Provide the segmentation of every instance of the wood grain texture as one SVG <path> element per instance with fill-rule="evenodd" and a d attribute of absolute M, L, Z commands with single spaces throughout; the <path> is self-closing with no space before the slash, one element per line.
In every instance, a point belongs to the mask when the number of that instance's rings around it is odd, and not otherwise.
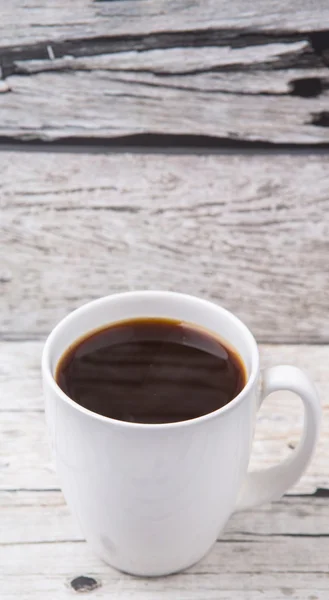
<path fill-rule="evenodd" d="M 232 310 L 246 322 L 260 341 L 325 342 L 329 340 L 328 296 L 329 282 L 328 260 L 329 244 L 329 162 L 326 155 L 219 155 L 213 156 L 146 154 L 83 154 L 2 152 L 0 156 L 1 174 L 0 223 L 0 298 L 2 338 L 25 339 L 45 336 L 60 318 L 84 302 L 113 292 L 136 289 L 173 289 L 198 295 L 217 301 Z"/>
<path fill-rule="evenodd" d="M 43 409 L 40 374 L 39 370 L 42 348 L 41 342 L 2 342 L 0 346 L 0 383 L 2 392 L 0 400 L 0 439 L 4 441 L 0 446 L 0 490 L 13 490 L 17 489 L 36 490 L 58 489 L 59 484 L 49 452 Z M 318 488 L 329 488 L 329 461 L 327 440 L 329 435 L 329 415 L 327 366 L 329 359 L 329 346 L 261 345 L 261 362 L 264 367 L 282 363 L 295 365 L 305 369 L 314 380 L 318 388 L 324 407 L 324 417 L 320 441 L 315 455 L 308 469 L 298 484 L 291 489 L 289 493 L 312 493 Z M 296 397 L 286 391 L 269 396 L 259 413 L 250 468 L 263 468 L 274 464 L 290 455 L 298 440 L 302 429 L 302 414 L 300 404 Z"/>
<path fill-rule="evenodd" d="M 328 538 L 311 539 L 302 537 L 278 538 L 271 544 L 271 538 L 264 537 L 259 543 L 243 541 L 230 544 L 218 542 L 207 558 L 184 573 L 166 578 L 140 579 L 118 573 L 95 557 L 85 542 L 46 544 L 36 544 L 25 547 L 19 546 L 0 547 L 0 559 L 5 568 L 5 573 L 0 575 L 4 600 L 16 600 L 23 590 L 24 600 L 65 599 L 74 597 L 70 581 L 81 575 L 93 577 L 102 586 L 85 596 L 100 599 L 133 600 L 175 600 L 178 596 L 182 600 L 224 600 L 232 596 L 238 600 L 285 600 L 290 597 L 300 600 L 327 600 L 329 588 L 327 570 Z"/>
<path fill-rule="evenodd" d="M 82 542 L 83 537 L 75 520 L 71 514 L 60 491 L 25 491 L 0 492 L 0 504 L 2 513 L 5 517 L 4 525 L 1 529 L 0 536 L 0 546 L 18 545 L 55 543 Z M 228 539 L 232 541 L 240 541 L 247 536 L 250 542 L 259 540 L 264 536 L 282 537 L 286 536 L 293 537 L 298 535 L 312 537 L 320 536 L 328 532 L 328 518 L 329 504 L 327 498 L 319 498 L 311 496 L 284 496 L 281 500 L 270 505 L 265 505 L 255 510 L 236 514 L 231 518 L 224 534 L 220 539 Z"/>
<path fill-rule="evenodd" d="M 89 595 L 95 598 L 114 598 L 120 600 L 153 598 L 195 600 L 226 600 L 229 595 L 240 600 L 258 600 L 265 596 L 271 600 L 279 600 L 291 597 L 303 600 L 326 600 L 329 589 L 326 558 L 329 548 L 328 512 L 329 507 L 327 498 L 297 497 L 284 497 L 280 502 L 233 516 L 219 541 L 205 559 L 184 573 L 167 578 L 145 579 L 130 577 L 117 572 L 94 557 L 88 545 L 83 541 L 60 492 L 24 492 L 0 493 L 0 505 L 3 518 L 0 533 L 0 557 L 2 568 L 0 572 L 0 582 L 3 600 L 15 600 L 23 590 L 25 600 L 55 598 L 72 598 L 73 591 L 69 583 L 77 576 L 86 575 L 95 579 L 100 587 Z"/>
<path fill-rule="evenodd" d="M 63 1 L 47 2 L 41 6 L 16 0 L 4 7 L 0 29 L 0 62 L 4 79 L 0 88 L 0 135 L 8 138 L 53 140 L 70 137 L 108 139 L 140 134 L 206 136 L 220 140 L 304 144 L 329 143 L 329 115 L 328 111 L 329 83 L 329 59 L 328 6 L 324 0 L 311 9 L 306 2 L 288 2 L 284 7 L 276 3 L 270 8 L 258 0 L 251 11 L 243 1 L 212 0 L 187 2 L 183 0 L 153 3 L 148 0 L 129 0 L 113 2 L 92 2 L 77 0 L 74 11 Z"/>
<path fill-rule="evenodd" d="M 93 555 L 88 545 L 78 539 L 58 541 L 53 533 L 52 518 L 49 523 L 47 540 L 37 541 L 41 529 L 37 528 L 33 542 L 17 542 L 0 545 L 0 559 L 3 567 L 0 573 L 0 583 L 4 600 L 15 600 L 23 590 L 25 600 L 36 600 L 48 598 L 72 599 L 73 591 L 69 584 L 75 577 L 83 575 L 92 577 L 100 587 L 89 595 L 94 598 L 115 598 L 119 600 L 140 599 L 191 600 L 222 600 L 233 597 L 239 600 L 259 600 L 265 596 L 271 600 L 281 600 L 290 597 L 302 600 L 327 600 L 329 589 L 327 570 L 327 558 L 329 546 L 327 525 L 322 533 L 318 534 L 316 525 L 318 512 L 328 519 L 328 504 L 312 500 L 301 502 L 293 500 L 293 504 L 277 503 L 265 511 L 260 519 L 253 513 L 246 513 L 243 521 L 232 518 L 227 531 L 205 559 L 187 571 L 171 577 L 150 579 L 136 578 L 116 572 Z M 302 531 L 300 535 L 290 534 L 292 522 Z M 303 513 L 303 517 L 298 516 L 298 512 Z"/>
<path fill-rule="evenodd" d="M 293 53 L 303 53 L 302 47 L 310 45 L 306 43 L 275 44 L 255 49 L 248 53 L 248 49 L 231 50 L 227 47 L 218 49 L 198 49 L 156 50 L 143 53 L 129 52 L 82 60 L 71 57 L 66 59 L 18 62 L 14 69 L 19 73 L 6 77 L 7 88 L 0 96 L 1 127 L 0 136 L 24 140 L 37 139 L 51 141 L 63 138 L 109 139 L 135 135 L 177 135 L 200 136 L 237 141 L 307 144 L 329 143 L 328 117 L 329 71 L 325 66 L 302 68 L 290 58 Z M 283 54 L 288 55 L 289 67 L 280 70 L 278 66 Z"/>
<path fill-rule="evenodd" d="M 0 491 L 0 502 L 1 514 L 5 515 L 4 523 L 0 531 L 0 546 L 61 543 L 78 542 L 83 541 L 83 537 L 76 521 L 69 511 L 61 491 L 53 491 L 22 490 L 9 492 L 5 491 Z M 313 538 L 329 535 L 329 498 L 303 495 L 285 496 L 279 501 L 250 510 L 233 515 L 220 539 L 235 542 L 245 540 L 260 542 L 263 537 L 286 537 L 303 536 Z"/>
<path fill-rule="evenodd" d="M 26 44 L 45 40 L 54 41 L 90 37 L 105 37 L 109 35 L 145 34 L 157 32 L 203 30 L 222 28 L 255 27 L 259 31 L 281 30 L 290 33 L 292 29 L 301 32 L 307 32 L 313 29 L 326 30 L 329 18 L 329 8 L 326 0 L 318 0 L 315 6 L 304 0 L 287 0 L 284 4 L 280 2 L 272 2 L 265 6 L 262 0 L 254 0 L 252 9 L 242 0 L 202 0 L 193 0 L 189 2 L 185 0 L 160 0 L 155 3 L 149 0 L 120 0 L 104 2 L 88 2 L 84 0 L 75 0 L 74 9 L 64 0 L 45 0 L 41 5 L 32 0 L 13 0 L 9 3 L 1 0 L 0 47 L 8 47 L 15 43 Z"/>

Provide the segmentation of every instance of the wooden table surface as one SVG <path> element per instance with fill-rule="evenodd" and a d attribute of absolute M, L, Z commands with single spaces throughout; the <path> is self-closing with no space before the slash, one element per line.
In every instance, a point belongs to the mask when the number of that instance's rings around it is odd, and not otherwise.
<path fill-rule="evenodd" d="M 328 600 L 329 593 L 329 180 L 329 1 L 244 2 L 240 0 L 75 0 L 73 4 L 62 0 L 0 0 L 0 519 L 0 600 L 67 600 L 84 590 L 86 598 L 122 600 L 288 600 Z M 50 456 L 45 428 L 40 373 L 40 358 L 45 337 L 60 318 L 84 302 L 112 292 L 144 288 L 175 289 L 211 299 L 232 310 L 250 326 L 260 344 L 262 366 L 289 362 L 305 369 L 316 382 L 325 409 L 322 430 L 316 454 L 302 479 L 281 501 L 233 516 L 214 549 L 200 564 L 176 576 L 147 580 L 120 574 L 94 557 L 65 505 Z M 259 413 L 251 462 L 252 469 L 274 464 L 293 452 L 303 426 L 299 400 L 286 392 L 270 396 Z"/>

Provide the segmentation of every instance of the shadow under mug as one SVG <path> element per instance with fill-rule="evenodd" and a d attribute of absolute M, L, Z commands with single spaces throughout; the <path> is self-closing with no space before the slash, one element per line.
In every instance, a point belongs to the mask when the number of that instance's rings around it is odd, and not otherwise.
<path fill-rule="evenodd" d="M 300 478 L 311 456 L 318 437 L 321 413 L 320 402 L 314 385 L 300 369 L 292 366 L 275 366 L 262 372 L 260 385 L 259 355 L 256 342 L 248 328 L 234 315 L 218 305 L 196 297 L 172 292 L 140 291 L 112 295 L 90 302 L 65 317 L 50 334 L 43 352 L 42 365 L 47 421 L 58 473 L 67 503 L 75 515 L 86 538 L 100 557 L 119 570 L 141 576 L 159 576 L 179 571 L 193 565 L 209 551 L 233 512 L 277 499 Z M 91 412 L 70 399 L 59 387 L 54 378 L 57 363 L 69 346 L 82 336 L 95 329 L 121 320 L 140 317 L 160 317 L 182 320 L 207 329 L 228 342 L 241 356 L 247 371 L 247 383 L 238 396 L 221 408 L 201 417 L 176 423 L 146 424 L 119 421 Z M 248 471 L 257 411 L 265 397 L 276 390 L 290 390 L 300 396 L 304 406 L 304 429 L 299 445 L 282 464 L 256 472 Z"/>

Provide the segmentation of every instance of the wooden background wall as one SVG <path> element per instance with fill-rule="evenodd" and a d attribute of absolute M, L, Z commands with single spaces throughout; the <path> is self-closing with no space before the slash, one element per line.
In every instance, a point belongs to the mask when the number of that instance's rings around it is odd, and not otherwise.
<path fill-rule="evenodd" d="M 236 0 L 190 0 L 176 0 L 74 1 L 74 8 L 64 0 L 41 2 L 14 0 L 3 3 L 0 24 L 1 62 L 3 77 L 0 88 L 0 134 L 3 138 L 53 140 L 69 138 L 111 140 L 125 136 L 187 136 L 189 145 L 195 145 L 195 136 L 208 138 L 208 142 L 241 141 L 289 144 L 327 144 L 329 137 L 329 71 L 329 3 L 325 0 L 312 3 L 303 1 L 269 2 Z"/>
<path fill-rule="evenodd" d="M 329 276 L 328 262 L 329 258 L 329 165 L 327 155 L 219 154 L 215 155 L 151 153 L 147 150 L 141 153 L 1 152 L 1 241 L 4 255 L 0 265 L 2 316 L 2 336 L 6 339 L 44 338 L 54 324 L 70 310 L 90 299 L 116 291 L 147 288 L 173 289 L 200 295 L 222 303 L 246 321 L 260 341 L 325 342 L 329 340 L 328 296 Z"/>
<path fill-rule="evenodd" d="M 309 343 L 329 341 L 328 283 L 329 231 L 329 3 L 325 0 L 318 2 L 316 11 L 308 2 L 255 3 L 209 0 L 204 2 L 131 0 L 110 2 L 75 0 L 74 9 L 65 1 L 28 2 L 2 2 L 0 25 L 0 84 L 1 254 L 0 270 L 1 334 L 3 339 L 43 338 L 58 319 L 76 306 L 92 298 L 118 290 L 141 288 L 170 288 L 197 294 L 219 301 L 242 316 L 260 341 Z"/>
<path fill-rule="evenodd" d="M 70 598 L 73 591 L 68 582 L 79 573 L 92 573 L 103 586 L 93 592 L 95 598 L 152 598 L 177 600 L 177 588 L 190 600 L 200 600 L 200 584 L 214 600 L 226 598 L 328 600 L 328 469 L 329 255 L 329 2 L 240 0 L 42 0 L 0 0 L 0 506 L 5 518 L 0 529 L 0 592 L 5 600 Z M 67 511 L 48 451 L 40 376 L 40 357 L 45 336 L 61 317 L 88 300 L 116 291 L 144 288 L 174 289 L 207 297 L 236 312 L 252 329 L 261 345 L 262 366 L 292 362 L 311 373 L 324 403 L 324 425 L 316 455 L 302 480 L 289 492 L 296 496 L 232 520 L 225 538 L 226 572 L 219 570 L 219 545 L 207 562 L 170 583 L 134 581 L 116 574 L 91 556 Z M 297 399 L 286 393 L 268 398 L 259 414 L 251 466 L 263 467 L 289 455 L 300 437 L 302 417 Z"/>

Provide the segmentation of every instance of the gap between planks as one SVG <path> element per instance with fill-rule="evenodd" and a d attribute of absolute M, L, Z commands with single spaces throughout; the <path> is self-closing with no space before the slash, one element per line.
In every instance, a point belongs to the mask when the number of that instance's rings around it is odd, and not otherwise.
<path fill-rule="evenodd" d="M 60 490 L 54 491 L 21 490 L 12 492 L 0 491 L 0 510 L 5 517 L 0 534 L 0 545 L 68 542 L 73 541 L 77 542 L 82 541 L 83 537 L 76 521 L 71 515 Z M 274 537 L 306 537 L 314 538 L 329 537 L 328 517 L 329 511 L 328 498 L 303 495 L 286 495 L 279 501 L 264 505 L 256 509 L 234 514 L 226 527 L 224 535 L 219 536 L 221 541 L 249 541 L 262 542 L 263 538 Z"/>

